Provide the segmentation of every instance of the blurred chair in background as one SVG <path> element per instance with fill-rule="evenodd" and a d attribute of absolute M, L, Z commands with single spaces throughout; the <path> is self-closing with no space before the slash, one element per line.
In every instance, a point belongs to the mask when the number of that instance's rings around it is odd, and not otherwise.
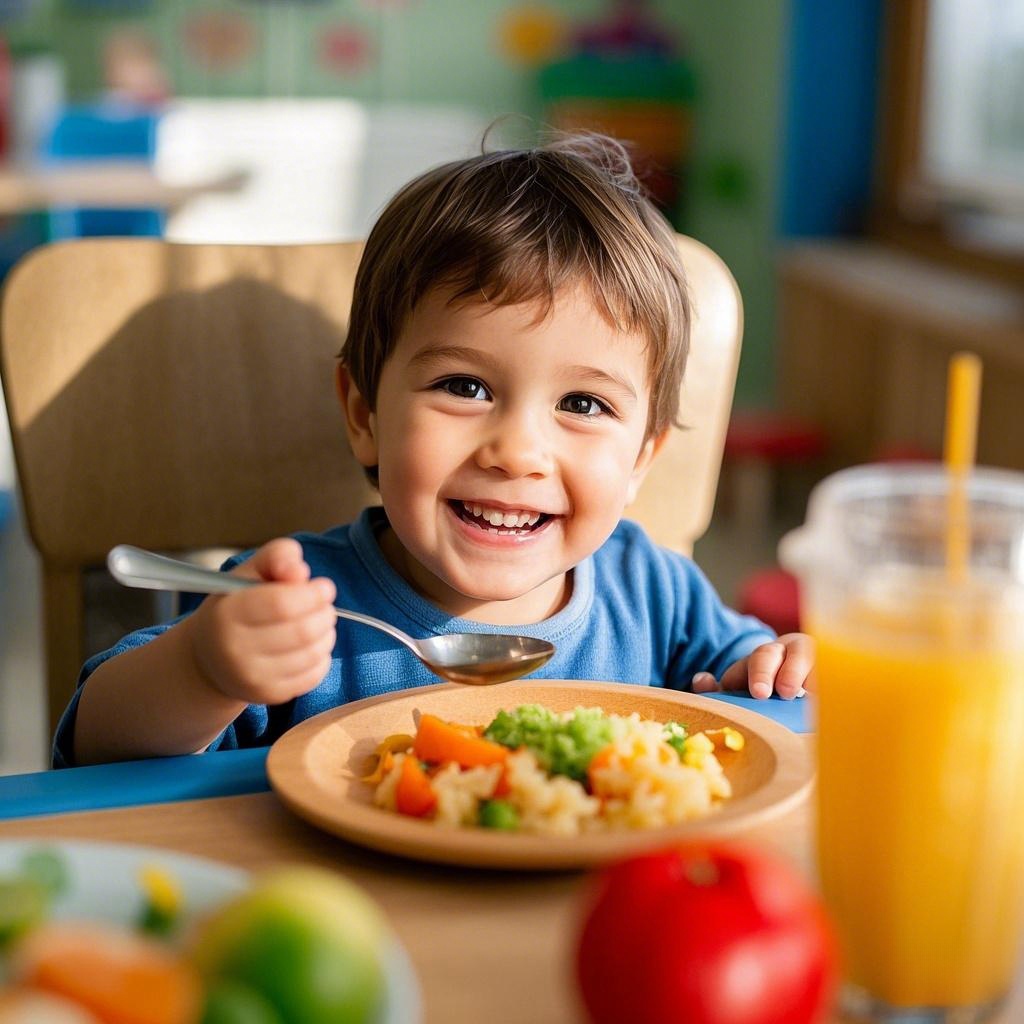
<path fill-rule="evenodd" d="M 779 476 L 788 473 L 790 485 L 800 496 L 801 509 L 828 450 L 827 438 L 823 430 L 815 423 L 787 414 L 764 410 L 748 410 L 732 415 L 726 437 L 725 460 L 732 519 L 741 543 L 754 547 L 763 546 L 778 517 Z M 739 611 L 756 616 L 781 635 L 800 630 L 797 578 L 779 566 L 773 565 L 750 572 L 738 584 L 736 602 Z"/>
<path fill-rule="evenodd" d="M 800 592 L 797 578 L 781 566 L 774 565 L 754 570 L 742 579 L 738 587 L 736 606 L 742 612 L 753 615 L 770 626 L 780 635 L 800 630 Z M 809 470 L 819 466 L 826 449 L 824 436 L 815 426 L 783 417 L 777 421 L 781 431 L 780 437 L 788 442 L 779 446 L 788 458 L 801 457 Z M 895 442 L 878 448 L 872 461 L 910 463 L 940 459 L 939 450 L 912 442 L 901 443 Z M 759 442 L 749 436 L 750 445 L 739 446 L 739 441 L 749 434 L 753 421 L 740 419 L 736 428 L 731 423 L 726 445 L 726 463 L 730 456 L 730 442 L 750 454 L 772 449 L 771 432 Z M 781 429 L 788 422 L 789 429 Z"/>
<path fill-rule="evenodd" d="M 137 160 L 152 163 L 155 157 L 159 111 L 117 103 L 105 103 L 96 105 L 67 107 L 57 117 L 44 141 L 42 158 L 45 164 L 109 160 Z M 97 236 L 161 236 L 164 229 L 164 213 L 157 209 L 100 209 L 54 208 L 48 214 L 48 234 L 50 240 Z"/>
<path fill-rule="evenodd" d="M 108 550 L 122 541 L 176 554 L 214 547 L 249 548 L 280 534 L 324 528 L 353 519 L 376 496 L 349 450 L 334 387 L 333 366 L 345 334 L 361 242 L 282 246 L 186 244 L 140 239 L 95 239 L 39 248 L 11 272 L 0 309 L 0 363 L 27 530 L 42 559 L 45 651 L 50 720 L 53 725 L 72 693 L 89 648 L 85 628 L 85 573 L 104 564 Z M 739 356 L 742 309 L 736 284 L 722 261 L 700 242 L 678 238 L 696 311 L 688 370 L 682 391 L 682 416 L 691 428 L 672 431 L 628 515 L 642 523 L 657 542 L 686 553 L 710 522 Z"/>

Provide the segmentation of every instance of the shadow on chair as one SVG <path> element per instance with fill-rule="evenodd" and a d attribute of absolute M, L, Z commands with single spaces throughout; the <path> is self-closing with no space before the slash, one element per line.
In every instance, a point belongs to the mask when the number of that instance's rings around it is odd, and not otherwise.
<path fill-rule="evenodd" d="M 88 239 L 43 246 L 18 264 L 7 282 L 0 311 L 0 366 L 27 529 L 42 561 L 48 700 L 52 725 L 70 698 L 85 656 L 84 579 L 119 542 L 177 554 L 213 547 L 248 548 L 280 534 L 323 529 L 352 519 L 377 497 L 349 450 L 333 384 L 333 366 L 345 335 L 360 242 L 278 246 L 185 245 L 146 239 Z M 629 515 L 640 521 L 657 542 L 688 554 L 711 517 L 739 354 L 741 309 L 736 285 L 722 261 L 702 244 L 681 236 L 679 243 L 696 312 L 681 410 L 688 429 L 672 432 Z"/>

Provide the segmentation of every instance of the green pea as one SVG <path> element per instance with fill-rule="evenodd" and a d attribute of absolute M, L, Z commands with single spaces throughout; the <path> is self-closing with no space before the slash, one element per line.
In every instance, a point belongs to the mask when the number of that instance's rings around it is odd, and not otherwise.
<path fill-rule="evenodd" d="M 485 800 L 481 805 L 479 813 L 479 824 L 483 827 L 501 830 L 514 831 L 518 829 L 520 825 L 519 814 L 515 806 L 508 801 L 499 799 Z"/>

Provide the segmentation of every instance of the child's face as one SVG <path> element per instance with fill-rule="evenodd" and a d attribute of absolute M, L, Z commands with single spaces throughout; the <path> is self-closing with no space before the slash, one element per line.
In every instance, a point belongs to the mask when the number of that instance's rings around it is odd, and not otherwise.
<path fill-rule="evenodd" d="M 560 294 L 548 316 L 537 322 L 537 305 L 493 307 L 482 304 L 447 306 L 447 293 L 429 293 L 408 318 L 381 375 L 374 413 L 341 373 L 341 383 L 353 449 L 363 465 L 378 465 L 380 492 L 393 532 L 382 544 L 391 563 L 419 591 L 450 613 L 497 623 L 536 622 L 557 610 L 568 597 L 566 572 L 604 543 L 642 480 L 657 445 L 645 436 L 650 393 L 644 339 L 619 333 L 603 319 L 583 289 Z"/>

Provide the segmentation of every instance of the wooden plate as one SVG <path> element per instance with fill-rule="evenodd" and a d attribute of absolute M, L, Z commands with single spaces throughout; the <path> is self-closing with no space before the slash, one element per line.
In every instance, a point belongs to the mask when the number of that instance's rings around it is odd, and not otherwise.
<path fill-rule="evenodd" d="M 411 858 L 476 867 L 527 869 L 580 868 L 602 863 L 639 849 L 699 835 L 725 835 L 749 828 L 787 811 L 806 796 L 813 778 L 810 760 L 799 736 L 763 715 L 705 697 L 652 687 L 614 683 L 537 680 L 482 687 L 437 684 L 369 698 L 323 713 L 291 729 L 274 744 L 268 756 L 267 771 L 272 788 L 288 808 L 316 826 L 361 845 Z M 483 829 L 443 827 L 373 807 L 371 786 L 359 780 L 377 743 L 391 733 L 414 733 L 414 709 L 466 724 L 487 724 L 499 709 L 511 709 L 523 703 L 540 703 L 558 713 L 583 705 L 622 715 L 634 712 L 657 721 L 681 720 L 693 731 L 730 725 L 742 731 L 747 741 L 742 752 L 722 752 L 721 759 L 735 794 L 706 819 L 662 829 L 562 837 L 502 833 Z"/>

